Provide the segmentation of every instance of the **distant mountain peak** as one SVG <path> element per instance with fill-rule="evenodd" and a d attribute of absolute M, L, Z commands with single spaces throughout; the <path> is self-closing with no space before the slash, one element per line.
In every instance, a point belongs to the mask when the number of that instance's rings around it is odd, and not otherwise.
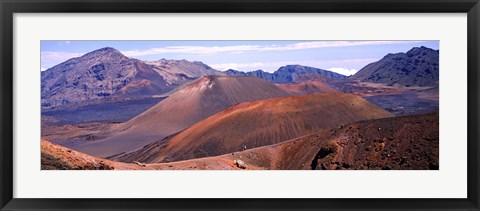
<path fill-rule="evenodd" d="M 103 47 L 105 48 L 101 48 L 96 51 L 117 51 L 118 53 L 118 50 L 112 47 Z"/>
<path fill-rule="evenodd" d="M 417 49 L 424 50 L 431 50 L 435 51 L 436 50 L 423 46 L 419 46 L 421 47 L 414 47 L 409 51 L 415 50 L 419 50 Z"/>
<path fill-rule="evenodd" d="M 313 67 L 308 66 L 297 64 L 292 64 L 288 65 L 282 66 L 278 69 L 280 70 L 281 69 L 292 69 L 296 70 L 310 68 L 315 68 Z M 314 69 L 318 69 L 320 68 L 316 68 Z"/>
<path fill-rule="evenodd" d="M 200 61 L 193 61 L 194 64 L 201 66 L 207 69 L 213 69 L 213 68 L 206 64 Z M 185 60 L 186 61 L 188 62 L 189 61 Z"/>
<path fill-rule="evenodd" d="M 222 74 L 203 63 L 197 62 L 190 62 L 186 60 L 168 60 L 164 59 L 152 62 L 142 61 L 137 59 L 129 58 L 116 49 L 111 47 L 104 47 L 85 54 L 79 57 L 72 58 L 42 72 L 42 105 L 44 108 L 53 107 L 69 104 L 73 106 L 78 106 L 82 104 L 89 104 L 90 101 L 99 100 L 118 100 L 127 97 L 147 97 L 166 93 L 188 82 L 205 75 Z"/>
<path fill-rule="evenodd" d="M 90 53 L 116 53 L 124 55 L 121 52 L 114 48 L 110 47 L 103 47 L 105 48 L 101 48 L 93 51 Z"/>
<path fill-rule="evenodd" d="M 433 53 L 439 50 L 433 50 L 435 49 L 428 48 L 424 46 L 420 46 L 422 47 L 415 47 L 410 50 L 405 54 L 410 57 L 415 56 L 420 54 L 425 55 L 429 53 Z"/>
<path fill-rule="evenodd" d="M 369 64 L 364 67 L 354 75 L 350 77 L 352 79 L 362 81 L 387 84 L 391 85 L 396 84 L 408 86 L 435 86 L 438 84 L 439 76 L 439 50 L 435 50 L 424 46 L 419 47 L 415 47 L 404 53 L 387 54 L 387 55 L 378 61 Z"/>
<path fill-rule="evenodd" d="M 403 53 L 389 53 L 382 58 L 390 58 L 400 55 L 405 54 Z"/>
<path fill-rule="evenodd" d="M 261 73 L 259 72 L 264 73 L 266 72 L 260 69 L 257 70 L 251 71 L 252 72 L 256 72 Z"/>
<path fill-rule="evenodd" d="M 306 74 L 320 74 L 333 79 L 341 79 L 346 78 L 346 76 L 333 72 L 326 70 L 316 68 L 307 66 L 304 66 L 296 64 L 291 64 L 293 65 L 289 65 L 281 66 L 279 69 L 272 73 L 261 70 L 257 70 L 249 72 L 244 72 L 236 70 L 230 69 L 224 72 L 228 75 L 233 76 L 255 76 L 266 80 L 270 82 L 277 83 L 290 83 L 295 81 L 303 75 Z"/>
<path fill-rule="evenodd" d="M 201 61 L 193 61 L 193 63 L 198 64 L 206 64 Z M 186 60 L 185 59 L 185 61 L 186 61 Z"/>
<path fill-rule="evenodd" d="M 313 67 L 307 66 L 296 64 L 292 64 L 288 65 L 282 66 L 276 71 L 280 71 L 282 69 L 289 69 L 293 70 L 304 69 L 315 68 Z M 316 68 L 314 69 L 318 69 L 320 68 Z"/>
<path fill-rule="evenodd" d="M 110 47 L 103 47 L 105 48 L 101 48 L 88 53 L 82 56 L 84 58 L 88 59 L 97 57 L 101 57 L 122 58 L 128 58 L 119 51 L 117 49 Z"/>

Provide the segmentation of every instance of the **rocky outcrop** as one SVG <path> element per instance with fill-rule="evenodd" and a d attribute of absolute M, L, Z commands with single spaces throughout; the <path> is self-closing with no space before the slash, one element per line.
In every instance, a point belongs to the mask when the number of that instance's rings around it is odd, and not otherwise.
<path fill-rule="evenodd" d="M 241 160 L 235 160 L 235 163 L 238 168 L 245 169 L 247 168 L 246 164 Z"/>

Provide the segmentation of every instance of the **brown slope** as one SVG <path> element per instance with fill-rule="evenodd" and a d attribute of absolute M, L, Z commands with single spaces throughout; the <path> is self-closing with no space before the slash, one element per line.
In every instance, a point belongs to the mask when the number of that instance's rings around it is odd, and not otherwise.
<path fill-rule="evenodd" d="M 235 165 L 235 160 L 242 160 L 246 165 L 246 170 L 266 169 L 287 170 L 329 169 L 391 169 L 395 170 L 408 169 L 439 169 L 439 124 L 438 113 L 424 115 L 396 117 L 357 122 L 335 129 L 325 129 L 315 134 L 294 139 L 277 144 L 219 156 L 195 159 L 169 163 L 161 163 L 141 165 L 130 163 L 122 163 L 98 158 L 45 141 L 41 141 L 42 157 L 42 170 L 71 170 L 75 169 L 92 170 L 108 169 L 123 170 L 147 170 L 151 169 L 182 170 L 242 170 Z"/>
<path fill-rule="evenodd" d="M 323 130 L 318 133 L 294 139 L 277 144 L 218 156 L 169 163 L 149 164 L 156 169 L 165 169 L 188 170 L 196 169 L 209 170 L 215 169 L 230 170 L 242 170 L 235 165 L 235 160 L 242 160 L 246 165 L 246 170 L 264 170 L 268 169 L 277 170 L 297 170 L 324 169 L 335 170 L 361 169 L 424 170 L 428 169 L 432 170 L 439 169 L 439 122 L 438 113 L 423 115 L 396 117 L 362 121 L 349 124 L 340 128 Z"/>
<path fill-rule="evenodd" d="M 228 170 L 237 169 L 232 161 L 227 158 L 214 157 L 213 159 L 206 159 L 206 161 L 214 161 L 212 162 L 205 163 L 200 159 L 183 162 L 177 162 L 172 165 L 168 164 L 146 164 L 139 162 L 133 162 L 129 163 L 117 162 L 96 157 L 58 145 L 42 139 L 41 144 L 41 169 L 44 170 L 198 170 L 203 169 Z"/>
<path fill-rule="evenodd" d="M 293 95 L 300 95 L 319 94 L 324 94 L 339 93 L 339 91 L 322 83 L 317 81 L 313 81 L 309 80 L 310 81 L 306 81 L 289 84 L 276 84 L 279 88 Z"/>
<path fill-rule="evenodd" d="M 71 148 L 96 156 L 105 157 L 134 150 L 184 129 L 212 115 L 240 102 L 246 102 L 278 97 L 287 96 L 288 93 L 261 79 L 254 77 L 206 76 L 178 91 L 156 105 L 107 134 L 104 139 L 74 146 Z"/>
<path fill-rule="evenodd" d="M 235 169 L 235 165 L 231 160 L 225 159 L 217 159 L 216 157 L 214 162 L 208 164 L 208 168 L 205 163 L 204 165 L 201 160 L 192 162 L 178 162 L 173 165 L 153 164 L 146 164 L 138 162 L 125 163 L 121 162 L 117 162 L 96 157 L 65 147 L 55 144 L 45 140 L 41 140 L 41 169 L 44 170 L 174 170 L 188 170 L 211 169 L 217 169 L 215 170 L 223 169 L 227 170 L 231 169 Z M 192 165 L 193 162 L 196 165 Z"/>
<path fill-rule="evenodd" d="M 319 94 L 314 95 L 278 98 L 239 104 L 206 119 L 187 129 L 167 140 L 151 144 L 135 152 L 116 158 L 117 160 L 126 161 L 138 160 L 149 163 L 174 161 L 218 155 L 241 150 L 245 145 L 248 149 L 277 143 L 301 136 L 317 132 L 321 129 L 337 127 L 342 125 L 361 120 L 389 117 L 394 115 L 369 103 L 361 97 L 349 94 Z"/>
<path fill-rule="evenodd" d="M 94 157 L 50 142 L 43 140 L 41 142 L 41 169 L 44 170 L 110 170 L 119 169 L 132 170 L 141 169 L 144 168 L 136 164 L 131 164 L 115 162 L 99 158 Z"/>

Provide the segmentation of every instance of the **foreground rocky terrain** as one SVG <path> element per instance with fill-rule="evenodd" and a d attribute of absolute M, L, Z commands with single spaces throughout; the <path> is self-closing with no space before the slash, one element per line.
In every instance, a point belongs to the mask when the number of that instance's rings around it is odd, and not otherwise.
<path fill-rule="evenodd" d="M 317 133 L 297 138 L 277 144 L 245 150 L 218 156 L 167 163 L 161 163 L 147 164 L 136 161 L 129 163 L 117 162 L 90 156 L 46 141 L 42 141 L 42 169 L 112 169 L 119 170 L 138 169 L 146 170 L 159 169 L 182 170 L 265 170 L 269 169 L 282 170 L 359 170 L 363 169 L 378 170 L 403 170 L 408 169 L 417 170 L 426 169 L 439 170 L 439 137 L 438 128 L 439 124 L 438 113 L 429 114 L 404 117 L 394 117 L 356 122 L 332 129 L 326 129 Z"/>

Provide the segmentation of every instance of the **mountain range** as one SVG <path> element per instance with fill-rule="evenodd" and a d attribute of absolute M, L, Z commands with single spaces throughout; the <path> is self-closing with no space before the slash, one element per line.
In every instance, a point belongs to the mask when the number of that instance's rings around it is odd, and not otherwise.
<path fill-rule="evenodd" d="M 41 102 L 42 108 L 53 108 L 64 105 L 80 105 L 119 100 L 128 100 L 134 98 L 143 98 L 162 95 L 177 89 L 203 76 L 209 75 L 254 76 L 272 83 L 292 83 L 301 81 L 304 76 L 308 75 L 312 76 L 319 75 L 328 79 L 340 80 L 345 79 L 376 83 L 395 84 L 410 86 L 438 86 L 439 70 L 439 51 L 423 47 L 414 48 L 405 53 L 388 54 L 379 61 L 369 64 L 363 68 L 354 75 L 349 77 L 326 70 L 300 65 L 288 65 L 280 67 L 277 71 L 271 73 L 260 70 L 246 72 L 230 69 L 224 72 L 216 70 L 199 61 L 175 60 L 162 59 L 155 61 L 143 61 L 127 57 L 117 50 L 109 47 L 96 50 L 79 57 L 70 59 L 46 70 L 41 73 Z"/>
<path fill-rule="evenodd" d="M 272 73 L 269 73 L 262 70 L 258 70 L 249 72 L 244 72 L 232 69 L 228 69 L 225 73 L 230 76 L 255 76 L 263 79 L 270 82 L 277 83 L 289 83 L 297 81 L 302 75 L 311 74 L 320 74 L 332 79 L 344 79 L 348 77 L 331 71 L 306 66 L 298 65 L 287 65 L 281 67 L 276 71 Z"/>
<path fill-rule="evenodd" d="M 222 74 L 220 71 L 215 70 L 201 62 L 191 62 L 184 60 L 167 60 L 163 59 L 151 62 L 147 62 L 127 57 L 114 48 L 106 47 L 86 54 L 80 57 L 70 59 L 53 67 L 46 70 L 41 73 L 41 100 L 42 108 L 49 108 L 69 104 L 116 99 L 123 99 L 148 97 L 165 93 L 188 81 L 194 80 L 202 76 Z"/>
<path fill-rule="evenodd" d="M 199 61 L 171 60 L 143 61 L 127 57 L 115 49 L 107 47 L 73 58 L 42 72 L 42 141 L 42 169 L 287 169 L 438 169 L 438 114 L 411 116 L 417 112 L 438 112 L 438 51 L 424 47 L 414 48 L 405 53 L 389 54 L 378 61 L 365 66 L 355 75 L 348 77 L 322 69 L 298 65 L 286 65 L 271 73 L 260 70 L 248 72 L 234 70 L 218 71 Z M 70 123 L 58 119 L 60 113 L 68 119 L 68 114 L 81 115 L 82 123 Z M 90 119 L 103 113 L 106 120 L 118 117 L 119 122 L 95 122 Z M 394 117 L 399 110 L 410 117 Z"/>
<path fill-rule="evenodd" d="M 391 85 L 396 84 L 407 86 L 438 86 L 439 74 L 439 50 L 434 50 L 423 46 L 421 47 L 416 47 L 405 53 L 388 54 L 379 61 L 369 64 L 360 70 L 355 74 L 348 78 L 356 80 L 367 82 L 382 83 Z"/>
<path fill-rule="evenodd" d="M 70 59 L 46 70 L 41 73 L 41 102 L 42 108 L 54 108 L 66 105 L 75 107 L 114 101 L 146 98 L 166 94 L 173 91 L 203 76 L 210 75 L 255 76 L 274 83 L 288 83 L 296 80 L 305 74 L 320 74 L 332 79 L 343 79 L 347 77 L 330 71 L 298 65 L 289 65 L 281 67 L 272 74 L 261 70 L 246 73 L 241 71 L 229 70 L 224 72 L 216 70 L 199 61 L 175 60 L 162 59 L 155 61 L 144 61 L 127 57 L 117 50 L 110 47 L 106 47 L 88 53 L 79 57 Z"/>

